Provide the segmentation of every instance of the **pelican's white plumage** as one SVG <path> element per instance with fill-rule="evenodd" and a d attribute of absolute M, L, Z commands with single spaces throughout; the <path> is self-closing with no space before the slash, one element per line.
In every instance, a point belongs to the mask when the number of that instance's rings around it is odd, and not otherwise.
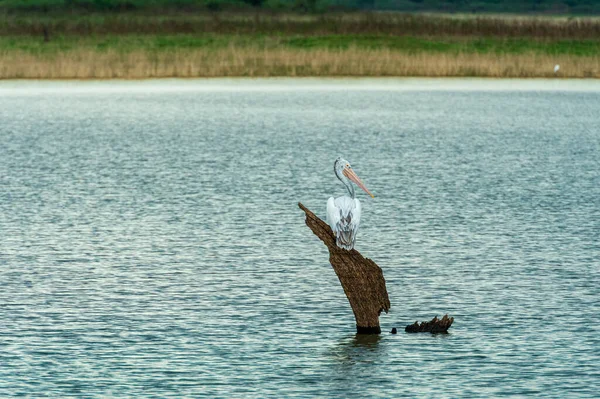
<path fill-rule="evenodd" d="M 350 183 L 353 182 L 370 195 L 373 196 L 354 172 L 350 166 L 349 162 L 340 157 L 334 162 L 334 171 L 339 180 L 345 185 L 349 195 L 343 196 L 336 198 L 330 197 L 327 203 L 327 221 L 336 237 L 336 244 L 340 247 L 349 250 L 354 247 L 355 242 L 360 222 L 361 214 L 361 204 L 359 200 L 355 198 L 354 186 Z"/>
<path fill-rule="evenodd" d="M 351 198 L 347 196 L 342 196 L 335 199 L 331 196 L 327 203 L 327 221 L 336 236 L 336 244 L 340 247 L 347 249 L 353 249 L 360 222 L 361 212 L 361 205 L 359 200 Z"/>

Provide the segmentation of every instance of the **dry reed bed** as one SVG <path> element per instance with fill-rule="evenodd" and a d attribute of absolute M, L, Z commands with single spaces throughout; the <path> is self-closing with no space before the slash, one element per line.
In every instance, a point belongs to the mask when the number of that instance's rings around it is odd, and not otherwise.
<path fill-rule="evenodd" d="M 50 55 L 33 55 L 27 52 L 11 51 L 0 55 L 0 78 L 6 79 L 23 78 L 52 79 L 96 79 L 119 78 L 126 79 L 184 77 L 252 76 L 257 77 L 280 76 L 421 76 L 440 77 L 463 76 L 502 77 L 554 77 L 553 66 L 558 62 L 561 66 L 558 76 L 563 77 L 582 78 L 587 77 L 600 78 L 600 56 L 584 57 L 562 56 L 558 57 L 536 54 L 524 54 L 499 56 L 488 54 L 408 54 L 387 49 L 373 50 L 353 48 L 345 50 L 327 50 L 261 49 L 230 47 L 218 50 L 205 50 L 201 49 L 181 51 L 147 52 L 137 50 L 127 53 L 112 51 L 101 52 L 90 50 L 77 50 Z"/>
<path fill-rule="evenodd" d="M 569 18 L 470 16 L 437 15 L 390 13 L 350 13 L 315 15 L 267 14 L 189 13 L 168 15 L 113 14 L 69 15 L 56 16 L 9 14 L 0 15 L 0 35 L 43 35 L 44 29 L 52 35 L 159 34 L 196 33 L 288 35 L 370 34 L 374 35 L 469 36 L 524 37 L 555 39 L 598 39 L 600 35 L 600 18 Z"/>

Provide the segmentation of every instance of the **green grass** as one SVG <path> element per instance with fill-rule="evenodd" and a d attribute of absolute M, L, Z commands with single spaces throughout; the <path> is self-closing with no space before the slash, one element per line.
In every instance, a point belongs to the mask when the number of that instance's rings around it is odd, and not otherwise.
<path fill-rule="evenodd" d="M 429 38 L 408 36 L 338 35 L 310 36 L 224 35 L 212 34 L 195 35 L 188 34 L 180 35 L 109 35 L 78 37 L 72 36 L 55 36 L 46 44 L 41 37 L 27 36 L 16 36 L 0 37 L 0 52 L 18 50 L 34 53 L 43 53 L 48 54 L 78 49 L 87 49 L 99 51 L 113 50 L 127 52 L 135 50 L 157 51 L 166 50 L 182 50 L 199 48 L 208 49 L 218 49 L 230 46 L 272 49 L 277 48 L 304 49 L 343 49 L 354 48 L 380 50 L 386 49 L 413 54 L 425 52 L 429 53 L 472 54 L 524 54 L 529 53 L 553 55 L 596 56 L 600 55 L 600 40 L 568 40 L 542 41 L 533 39 L 460 37 L 438 38 Z"/>
<path fill-rule="evenodd" d="M 282 39 L 280 44 L 300 48 L 345 48 L 354 47 L 374 49 L 386 48 L 411 53 L 425 52 L 444 53 L 473 53 L 516 54 L 531 53 L 547 54 L 596 55 L 600 54 L 600 40 L 575 40 L 541 41 L 528 39 L 478 38 L 429 38 L 406 36 L 397 37 L 389 36 L 334 36 L 308 37 L 295 37 Z"/>
<path fill-rule="evenodd" d="M 236 76 L 482 76 L 497 77 L 552 77 L 555 63 L 561 64 L 561 77 L 600 77 L 600 18 L 535 18 L 519 16 L 485 16 L 438 14 L 364 13 L 330 13 L 311 15 L 294 13 L 228 12 L 120 12 L 63 13 L 55 12 L 0 13 L 0 78 L 130 78 Z"/>
<path fill-rule="evenodd" d="M 179 34 L 258 35 L 274 36 L 281 35 L 307 37 L 341 35 L 368 37 L 396 36 L 435 37 L 458 37 L 525 38 L 541 40 L 598 40 L 600 36 L 600 18 L 545 18 L 473 16 L 439 14 L 433 15 L 389 13 L 370 14 L 366 13 L 336 13 L 319 15 L 247 13 L 150 13 L 110 13 L 46 14 L 34 13 L 0 14 L 0 36 L 30 35 L 40 36 L 44 27 L 51 36 L 66 35 L 78 36 L 155 34 L 172 35 Z"/>

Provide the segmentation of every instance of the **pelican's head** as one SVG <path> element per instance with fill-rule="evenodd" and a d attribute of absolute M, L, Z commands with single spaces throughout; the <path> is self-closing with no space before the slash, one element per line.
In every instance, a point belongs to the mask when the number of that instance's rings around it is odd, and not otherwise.
<path fill-rule="evenodd" d="M 353 170 L 349 162 L 342 157 L 338 157 L 334 164 L 334 171 L 337 177 L 343 182 L 349 180 L 354 183 L 368 194 L 374 199 L 374 196 L 366 187 L 360 179 Z"/>

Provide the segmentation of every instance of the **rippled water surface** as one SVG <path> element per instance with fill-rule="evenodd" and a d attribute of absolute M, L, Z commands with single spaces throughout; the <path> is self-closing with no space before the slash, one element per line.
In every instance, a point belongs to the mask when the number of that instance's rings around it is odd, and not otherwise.
<path fill-rule="evenodd" d="M 280 80 L 272 81 L 178 81 L 118 83 L 1 83 L 0 97 L 0 397 L 204 397 L 217 398 L 309 397 L 598 397 L 600 370 L 600 83 L 591 81 L 344 81 Z M 329 262 L 326 247 L 305 227 L 299 200 L 323 217 L 328 196 L 344 194 L 331 168 L 339 153 L 348 159 L 376 197 L 360 194 L 364 210 L 356 248 L 382 266 L 393 308 L 381 317 L 382 336 L 356 337 L 352 312 Z M 387 333 L 391 329 L 447 313 L 457 320 L 448 335 Z"/>

